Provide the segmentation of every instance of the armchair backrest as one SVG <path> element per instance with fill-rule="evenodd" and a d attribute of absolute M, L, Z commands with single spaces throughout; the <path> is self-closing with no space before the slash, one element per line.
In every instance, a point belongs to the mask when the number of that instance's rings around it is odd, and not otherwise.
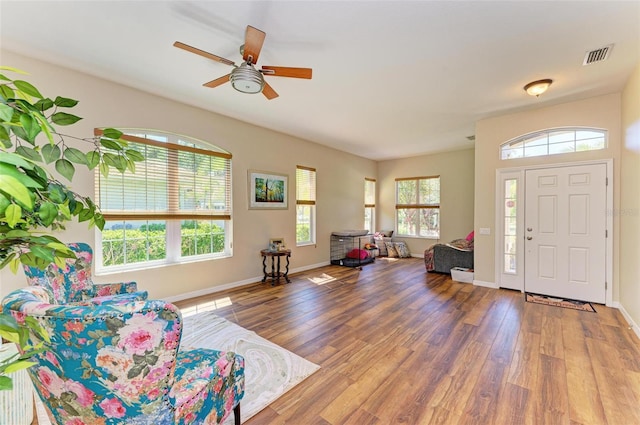
<path fill-rule="evenodd" d="M 24 266 L 24 272 L 29 285 L 34 285 L 43 286 L 49 289 L 52 293 L 56 303 L 61 304 L 81 301 L 87 298 L 92 298 L 95 294 L 95 288 L 91 278 L 91 273 L 93 254 L 92 248 L 87 243 L 71 243 L 66 245 L 76 254 L 77 258 L 72 258 L 66 259 L 64 269 L 54 263 L 50 264 L 44 271 L 36 267 Z"/>
<path fill-rule="evenodd" d="M 169 393 L 174 381 L 174 373 L 182 329 L 180 311 L 173 305 L 161 300 L 133 301 L 119 298 L 107 304 L 97 305 L 89 301 L 72 305 L 52 305 L 53 295 L 47 287 L 29 286 L 12 292 L 3 301 L 4 312 L 13 314 L 19 322 L 29 317 L 37 320 L 50 336 L 50 342 L 42 341 L 34 334 L 29 335 L 31 344 L 44 343 L 44 350 L 31 359 L 37 363 L 28 370 L 39 396 L 44 402 L 51 419 L 60 424 L 65 423 L 65 415 L 74 412 L 87 423 L 118 424 L 126 420 L 132 423 L 174 423 L 174 414 Z"/>

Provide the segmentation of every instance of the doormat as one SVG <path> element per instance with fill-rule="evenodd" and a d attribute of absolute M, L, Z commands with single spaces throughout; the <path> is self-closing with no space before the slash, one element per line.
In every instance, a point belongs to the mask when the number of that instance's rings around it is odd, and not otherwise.
<path fill-rule="evenodd" d="M 590 302 L 586 302 L 568 299 L 564 299 L 529 293 L 526 293 L 526 301 L 528 302 L 554 306 L 582 311 L 592 312 L 596 313 L 596 311 Z"/>

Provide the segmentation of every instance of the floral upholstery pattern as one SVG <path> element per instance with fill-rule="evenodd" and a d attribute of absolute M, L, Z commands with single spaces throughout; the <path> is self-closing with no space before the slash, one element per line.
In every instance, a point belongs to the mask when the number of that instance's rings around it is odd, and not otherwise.
<path fill-rule="evenodd" d="M 24 266 L 24 272 L 29 285 L 35 285 L 44 286 L 51 290 L 55 299 L 58 304 L 64 304 L 94 300 L 95 303 L 100 304 L 110 300 L 114 297 L 124 297 L 131 301 L 140 300 L 145 300 L 148 296 L 146 291 L 138 291 L 136 282 L 113 283 L 103 284 L 94 284 L 91 278 L 91 273 L 93 254 L 91 247 L 85 243 L 72 243 L 67 245 L 78 257 L 66 260 L 65 268 L 61 268 L 55 264 L 50 264 L 45 270 L 41 270 L 36 267 Z"/>
<path fill-rule="evenodd" d="M 37 363 L 28 370 L 31 378 L 52 422 L 62 425 L 88 425 L 129 424 L 133 425 L 220 424 L 232 411 L 239 416 L 239 404 L 244 394 L 244 358 L 234 353 L 203 349 L 188 349 L 180 346 L 182 331 L 182 319 L 179 310 L 172 304 L 158 300 L 142 300 L 132 301 L 125 298 L 115 298 L 110 302 L 99 304 L 90 300 L 79 304 L 64 305 L 56 304 L 53 294 L 47 287 L 29 286 L 10 293 L 3 301 L 4 313 L 10 312 L 20 323 L 29 318 L 35 319 L 49 334 L 50 342 L 42 341 L 34 334 L 30 335 L 30 344 L 44 343 L 44 350 L 31 359 Z"/>

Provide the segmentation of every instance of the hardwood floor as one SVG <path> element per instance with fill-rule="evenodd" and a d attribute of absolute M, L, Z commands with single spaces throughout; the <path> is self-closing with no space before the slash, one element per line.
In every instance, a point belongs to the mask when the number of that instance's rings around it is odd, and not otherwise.
<path fill-rule="evenodd" d="M 248 421 L 246 425 L 277 424 L 459 424 L 508 424 L 627 425 L 640 424 L 640 342 L 618 310 L 596 305 L 597 314 L 523 302 L 525 297 L 520 292 L 492 289 L 454 282 L 447 275 L 426 274 L 422 260 L 414 258 L 392 261 L 380 259 L 360 270 L 330 265 L 291 276 L 292 284 L 273 286 L 261 283 L 176 303 L 181 308 L 200 308 L 213 300 L 219 300 L 216 313 L 321 366 L 320 370 Z"/>

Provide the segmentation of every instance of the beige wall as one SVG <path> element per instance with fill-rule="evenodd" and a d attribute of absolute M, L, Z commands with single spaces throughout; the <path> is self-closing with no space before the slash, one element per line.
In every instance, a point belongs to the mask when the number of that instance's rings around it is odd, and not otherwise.
<path fill-rule="evenodd" d="M 620 125 L 621 95 L 617 93 L 508 115 L 482 120 L 476 123 L 475 190 L 474 226 L 476 231 L 475 248 L 475 279 L 488 284 L 495 284 L 495 190 L 497 169 L 541 164 L 562 163 L 586 160 L 613 158 L 614 192 L 614 209 L 618 209 L 620 204 L 620 146 L 622 137 Z M 608 146 L 605 150 L 501 161 L 499 157 L 499 148 L 502 143 L 521 135 L 535 131 L 564 126 L 584 126 L 608 129 Z M 616 243 L 619 239 L 619 221 L 614 218 L 613 291 L 613 300 L 618 300 L 618 251 Z M 491 235 L 479 235 L 478 228 L 491 228 Z"/>
<path fill-rule="evenodd" d="M 454 239 L 466 237 L 473 228 L 474 182 L 474 149 L 461 150 L 394 160 L 382 161 L 378 163 L 378 177 L 377 188 L 378 192 L 377 225 L 376 230 L 395 229 L 395 178 L 412 177 L 440 175 L 441 189 L 440 224 L 441 228 L 440 241 L 448 242 Z M 401 240 L 405 240 L 414 256 L 421 256 L 426 248 L 437 241 L 429 239 L 415 238 L 395 238 Z"/>
<path fill-rule="evenodd" d="M 80 101 L 74 112 L 85 119 L 65 130 L 74 136 L 91 137 L 94 127 L 136 127 L 162 130 L 185 135 L 210 142 L 233 153 L 233 258 L 227 258 L 96 277 L 97 282 L 135 280 L 155 298 L 164 298 L 208 290 L 217 286 L 254 281 L 263 273 L 259 250 L 266 247 L 269 238 L 282 237 L 292 250 L 291 269 L 302 269 L 328 263 L 330 233 L 335 230 L 364 228 L 364 177 L 376 177 L 376 162 L 335 150 L 307 141 L 248 124 L 104 80 L 7 52 L 1 51 L 2 65 L 17 67 L 30 73 L 28 80 L 36 85 L 46 96 L 53 97 L 57 95 L 74 98 Z M 317 168 L 317 246 L 295 248 L 295 169 L 298 164 Z M 256 169 L 289 174 L 289 209 L 276 211 L 247 210 L 247 169 Z M 58 235 L 64 242 L 85 241 L 95 246 L 95 233 L 83 224 L 72 224 L 66 232 Z M 93 173 L 79 169 L 72 185 L 76 191 L 93 197 Z M 0 272 L 0 291 L 4 294 L 26 283 L 21 272 L 16 277 L 6 269 Z"/>
<path fill-rule="evenodd" d="M 621 162 L 621 200 L 619 213 L 620 227 L 620 303 L 622 307 L 632 319 L 636 326 L 640 325 L 640 269 L 637 264 L 640 257 L 640 64 L 638 64 L 622 93 L 622 126 L 623 138 Z"/>

